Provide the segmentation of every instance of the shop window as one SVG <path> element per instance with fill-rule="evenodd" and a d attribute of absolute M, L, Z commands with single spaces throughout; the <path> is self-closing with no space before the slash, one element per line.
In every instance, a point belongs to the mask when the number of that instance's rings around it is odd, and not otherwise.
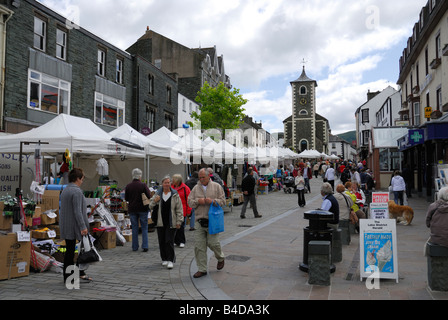
<path fill-rule="evenodd" d="M 49 112 L 57 114 L 69 114 L 70 104 L 70 83 L 59 79 L 33 70 L 29 70 L 28 87 L 28 107 L 32 109 Z"/>
<path fill-rule="evenodd" d="M 114 127 L 119 127 L 124 124 L 125 118 L 124 112 L 125 110 L 125 102 L 108 96 L 100 93 L 95 93 L 95 123 L 106 125 Z"/>
<path fill-rule="evenodd" d="M 379 150 L 379 155 L 380 171 L 391 172 L 395 170 L 401 170 L 402 155 L 403 154 L 396 149 L 382 148 L 380 149 Z"/>

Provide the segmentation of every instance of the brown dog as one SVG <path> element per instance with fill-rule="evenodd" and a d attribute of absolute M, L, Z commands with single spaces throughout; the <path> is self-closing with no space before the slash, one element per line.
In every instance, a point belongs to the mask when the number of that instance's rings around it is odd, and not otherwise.
<path fill-rule="evenodd" d="M 411 207 L 398 205 L 392 200 L 391 199 L 388 203 L 389 212 L 389 216 L 391 219 L 395 219 L 400 223 L 405 224 L 403 225 L 408 225 L 412 222 L 414 215 L 413 209 Z"/>

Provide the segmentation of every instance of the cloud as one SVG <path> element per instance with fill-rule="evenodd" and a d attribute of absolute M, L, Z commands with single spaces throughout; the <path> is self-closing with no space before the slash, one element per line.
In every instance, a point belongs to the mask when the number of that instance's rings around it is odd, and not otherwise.
<path fill-rule="evenodd" d="M 389 71 L 377 69 L 386 56 L 391 54 L 389 49 L 402 43 L 403 49 L 422 8 L 428 0 L 416 0 L 411 2 L 403 0 L 345 0 L 275 0 L 210 0 L 206 1 L 190 0 L 126 0 L 40 0 L 51 8 L 62 13 L 70 7 L 78 7 L 81 26 L 125 51 L 144 33 L 147 27 L 189 48 L 217 46 L 218 54 L 224 56 L 225 69 L 235 87 L 240 88 L 245 97 L 250 100 L 246 107 L 248 114 L 259 119 L 265 118 L 264 127 L 275 129 L 283 128 L 282 121 L 291 113 L 290 82 L 300 75 L 303 57 L 307 62 L 306 67 L 308 75 L 318 81 L 318 112 L 329 119 L 331 128 L 335 131 L 355 126 L 354 113 L 358 106 L 365 102 L 367 90 L 382 90 L 397 79 L 398 75 L 390 75 Z M 334 110 L 343 110 L 347 117 L 335 116 Z M 375 78 L 366 83 L 367 74 L 369 79 Z"/>

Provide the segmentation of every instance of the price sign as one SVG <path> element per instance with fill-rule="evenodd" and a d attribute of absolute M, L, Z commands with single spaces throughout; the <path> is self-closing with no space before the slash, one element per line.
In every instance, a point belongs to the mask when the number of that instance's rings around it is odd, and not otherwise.
<path fill-rule="evenodd" d="M 30 233 L 31 232 L 23 231 L 18 231 L 17 234 L 17 241 L 20 242 L 29 242 L 31 240 Z"/>

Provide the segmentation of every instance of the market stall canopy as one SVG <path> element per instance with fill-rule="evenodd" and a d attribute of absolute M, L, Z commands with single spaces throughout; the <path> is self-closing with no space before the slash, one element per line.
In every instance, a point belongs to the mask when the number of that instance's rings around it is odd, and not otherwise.
<path fill-rule="evenodd" d="M 95 124 L 89 119 L 72 116 L 64 114 L 60 114 L 52 120 L 41 126 L 22 133 L 5 136 L 0 136 L 0 152 L 5 153 L 20 153 L 20 142 L 46 142 L 49 144 L 41 145 L 41 151 L 47 153 L 63 153 L 67 148 L 72 153 L 108 155 L 118 155 L 122 154 L 122 146 L 112 141 L 110 135 Z M 30 145 L 23 145 L 23 153 L 35 152 L 36 144 Z"/>
<path fill-rule="evenodd" d="M 174 133 L 169 130 L 165 127 L 163 127 L 146 137 L 148 139 L 149 143 L 147 150 L 147 153 L 151 155 L 164 158 L 168 158 L 176 162 L 185 160 L 186 156 L 185 152 L 185 148 L 182 148 L 182 142 L 181 138 Z"/>
<path fill-rule="evenodd" d="M 330 155 L 330 159 L 333 160 L 339 160 L 340 158 L 336 155 L 332 155 L 334 154 Z"/>
<path fill-rule="evenodd" d="M 198 134 L 202 134 L 200 130 L 194 130 L 182 128 L 176 129 L 176 133 L 180 139 L 181 144 L 181 148 L 184 148 L 188 155 L 194 159 L 200 159 L 202 155 L 202 145 L 203 141 L 199 138 Z"/>
<path fill-rule="evenodd" d="M 220 140 L 215 147 L 215 160 L 219 163 L 233 163 L 234 161 L 235 160 L 242 163 L 244 160 L 244 151 L 241 149 L 234 146 L 225 140 Z"/>
<path fill-rule="evenodd" d="M 113 141 L 116 141 L 124 145 L 128 144 L 128 147 L 139 150 L 144 150 L 146 146 L 149 142 L 146 137 L 127 124 L 126 123 L 114 130 L 108 133 L 112 136 Z"/>
<path fill-rule="evenodd" d="M 312 149 L 310 150 L 306 150 L 298 154 L 298 157 L 307 159 L 314 159 L 322 157 L 321 153 L 320 153 L 317 151 Z"/>

